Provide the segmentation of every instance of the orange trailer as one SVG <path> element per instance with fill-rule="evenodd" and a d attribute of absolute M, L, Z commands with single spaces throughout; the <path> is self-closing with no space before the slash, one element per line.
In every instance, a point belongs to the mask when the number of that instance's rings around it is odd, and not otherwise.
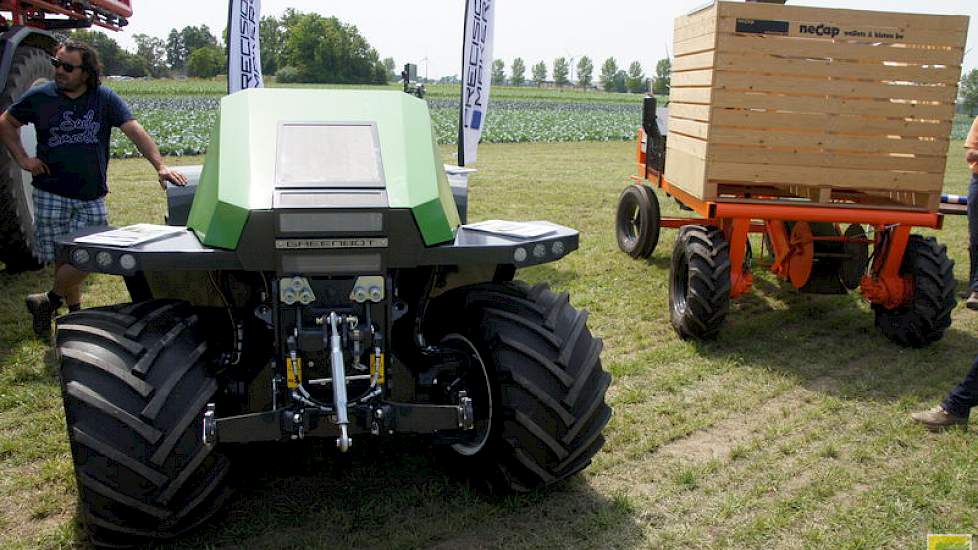
<path fill-rule="evenodd" d="M 752 286 L 750 233 L 761 233 L 771 256 L 771 271 L 803 293 L 843 293 L 857 289 L 872 305 L 878 327 L 887 337 L 906 346 L 924 346 L 942 338 L 955 305 L 953 264 L 937 240 L 910 233 L 914 227 L 941 228 L 941 194 L 969 17 L 819 8 L 768 3 L 716 1 L 675 20 L 670 96 L 667 117 L 657 112 L 655 98 L 646 99 L 637 153 L 638 174 L 621 195 L 616 222 L 619 246 L 633 257 L 647 257 L 655 249 L 661 227 L 680 229 L 671 260 L 670 303 L 672 324 L 682 338 L 714 337 L 727 315 L 730 300 L 747 292 Z M 662 219 L 659 214 L 656 188 L 699 217 Z"/>
<path fill-rule="evenodd" d="M 936 211 L 880 207 L 876 198 L 855 194 L 827 205 L 787 196 L 765 186 L 730 188 L 713 200 L 703 200 L 672 184 L 664 175 L 666 135 L 659 133 L 654 98 L 646 98 L 642 127 L 638 135 L 637 160 L 638 173 L 621 195 L 615 217 L 618 246 L 635 259 L 650 256 L 658 246 L 660 228 L 680 229 L 672 255 L 669 294 L 671 324 L 682 339 L 715 337 L 727 315 L 730 301 L 751 290 L 753 254 L 748 237 L 750 233 L 763 234 L 771 259 L 770 271 L 800 291 L 823 294 L 838 294 L 857 289 L 872 305 L 878 329 L 890 339 L 904 346 L 923 347 L 940 339 L 950 324 L 950 313 L 955 305 L 953 267 L 944 247 L 933 238 L 910 233 L 914 227 L 941 229 L 944 215 Z M 699 217 L 662 218 L 654 189 L 660 191 Z"/>

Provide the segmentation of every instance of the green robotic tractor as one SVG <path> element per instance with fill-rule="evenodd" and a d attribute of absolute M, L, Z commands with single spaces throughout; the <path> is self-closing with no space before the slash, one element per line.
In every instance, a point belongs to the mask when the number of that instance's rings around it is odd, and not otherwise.
<path fill-rule="evenodd" d="M 545 222 L 515 224 L 489 231 L 463 226 L 436 146 L 425 101 L 399 92 L 256 89 L 225 96 L 186 225 L 139 244 L 120 247 L 102 227 L 73 235 L 59 246 L 59 258 L 83 270 L 124 276 L 133 303 L 80 311 L 58 319 L 56 335 L 66 416 L 84 523 L 98 543 L 125 544 L 175 536 L 205 521 L 224 502 L 229 464 L 226 445 L 317 437 L 334 439 L 339 452 L 356 449 L 359 438 L 426 433 L 481 484 L 497 492 L 528 491 L 566 478 L 586 467 L 604 442 L 602 431 L 612 414 L 604 399 L 611 378 L 600 366 L 601 343 L 586 327 L 587 316 L 544 285 L 529 286 L 513 279 L 518 268 L 555 261 L 577 248 L 579 235 L 572 229 Z M 172 225 L 182 217 L 177 199 L 169 219 Z"/>

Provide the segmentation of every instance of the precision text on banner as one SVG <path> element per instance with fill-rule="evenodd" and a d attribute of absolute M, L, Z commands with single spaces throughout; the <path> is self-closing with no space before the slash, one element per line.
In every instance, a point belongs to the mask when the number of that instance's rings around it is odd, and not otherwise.
<path fill-rule="evenodd" d="M 261 0 L 230 0 L 229 13 L 229 37 L 228 94 L 234 93 L 243 89 L 264 87 L 261 69 L 259 27 L 261 8 Z"/>
<path fill-rule="evenodd" d="M 484 125 L 489 102 L 492 55 L 494 20 L 493 0 L 466 0 L 466 15 L 463 39 L 462 95 L 460 112 L 459 165 L 463 166 L 476 160 L 477 149 Z"/>

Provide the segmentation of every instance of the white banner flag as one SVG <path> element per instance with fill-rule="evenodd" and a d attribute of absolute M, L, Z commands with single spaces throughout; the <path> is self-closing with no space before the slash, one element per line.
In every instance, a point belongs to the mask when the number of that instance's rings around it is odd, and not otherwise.
<path fill-rule="evenodd" d="M 229 22 L 228 53 L 229 57 L 228 72 L 228 94 L 234 93 L 243 89 L 264 87 L 261 68 L 259 26 L 261 7 L 261 0 L 230 0 L 229 13 Z"/>
<path fill-rule="evenodd" d="M 494 25 L 494 0 L 466 0 L 466 9 L 464 33 L 461 101 L 459 139 L 459 166 L 463 166 L 476 160 L 478 147 L 488 108 L 491 79 L 492 50 Z"/>

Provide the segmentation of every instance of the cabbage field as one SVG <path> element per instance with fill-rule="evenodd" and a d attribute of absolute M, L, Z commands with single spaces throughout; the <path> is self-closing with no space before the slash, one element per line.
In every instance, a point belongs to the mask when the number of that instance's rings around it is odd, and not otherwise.
<path fill-rule="evenodd" d="M 641 121 L 641 96 L 568 90 L 510 89 L 500 88 L 495 91 L 483 134 L 483 141 L 493 143 L 594 141 L 632 140 Z M 144 81 L 110 83 L 128 102 L 134 115 L 155 138 L 163 154 L 170 156 L 198 155 L 205 152 L 221 95 L 221 87 L 208 82 Z M 434 88 L 428 96 L 436 138 L 440 144 L 455 144 L 458 136 L 458 88 L 445 86 Z M 138 151 L 120 132 L 113 133 L 111 153 L 114 158 L 137 157 Z"/>
<path fill-rule="evenodd" d="M 565 89 L 560 90 L 529 87 L 519 88 L 501 87 L 494 90 L 483 134 L 483 142 L 495 143 L 600 141 L 633 140 L 641 122 L 641 95 Z M 199 155 L 206 151 L 209 135 L 224 88 L 224 83 L 213 81 L 149 81 L 110 82 L 111 86 L 128 101 L 134 114 L 156 139 L 163 154 L 170 156 Z M 458 86 L 432 85 L 427 96 L 437 141 L 441 144 L 456 144 L 458 132 Z M 137 157 L 138 151 L 120 132 L 114 132 L 110 152 L 114 158 Z M 952 133 L 953 139 L 963 139 L 971 122 L 970 116 L 958 115 Z M 392 85 L 382 89 L 397 90 L 397 86 Z M 330 86 L 334 88 L 350 88 L 350 86 Z"/>

